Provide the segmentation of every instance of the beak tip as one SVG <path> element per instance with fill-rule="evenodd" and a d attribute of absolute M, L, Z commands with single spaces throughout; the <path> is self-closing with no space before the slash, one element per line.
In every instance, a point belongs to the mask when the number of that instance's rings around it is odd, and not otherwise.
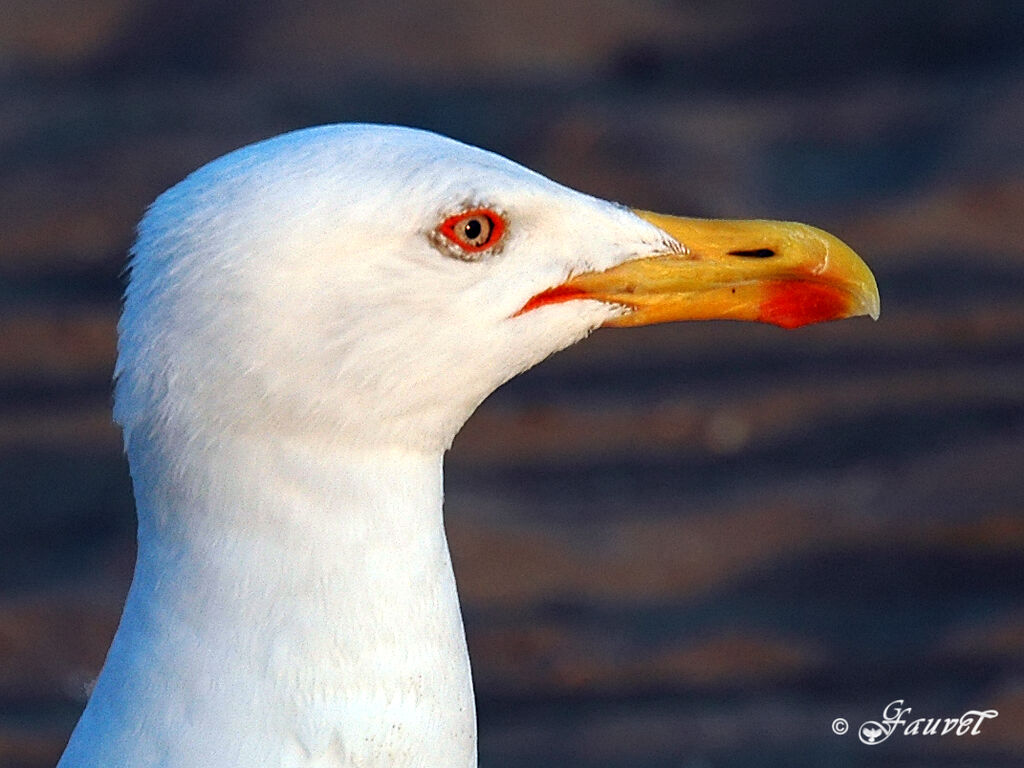
<path fill-rule="evenodd" d="M 860 307 L 856 314 L 866 316 L 877 322 L 880 316 L 880 300 L 877 292 L 865 295 Z"/>
<path fill-rule="evenodd" d="M 880 295 L 873 274 L 870 281 L 863 292 L 863 312 L 861 313 L 869 317 L 874 321 L 878 321 L 880 314 Z"/>

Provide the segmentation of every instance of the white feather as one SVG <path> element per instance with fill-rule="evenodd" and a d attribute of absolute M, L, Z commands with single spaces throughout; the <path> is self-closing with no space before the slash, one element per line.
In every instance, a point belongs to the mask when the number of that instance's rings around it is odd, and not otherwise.
<path fill-rule="evenodd" d="M 139 559 L 123 618 L 95 690 L 60 764 L 61 768 L 328 766 L 475 766 L 476 732 L 469 664 L 441 513 L 443 452 L 476 406 L 501 383 L 589 333 L 619 309 L 593 301 L 565 302 L 515 316 L 530 297 L 580 271 L 603 268 L 665 248 L 665 234 L 623 208 L 574 192 L 495 155 L 429 133 L 382 126 L 331 126 L 292 133 L 236 151 L 197 171 L 158 199 L 141 222 L 121 321 L 115 415 L 124 430 L 139 515 Z M 450 258 L 431 241 L 439 222 L 471 204 L 501 210 L 509 227 L 500 248 L 475 262 Z"/>

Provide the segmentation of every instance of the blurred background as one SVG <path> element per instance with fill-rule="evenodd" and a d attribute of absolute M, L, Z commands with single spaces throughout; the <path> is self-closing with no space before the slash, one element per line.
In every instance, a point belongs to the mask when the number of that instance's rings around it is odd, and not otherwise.
<path fill-rule="evenodd" d="M 877 273 L 883 316 L 799 330 L 711 322 L 603 332 L 508 384 L 486 402 L 460 435 L 447 461 L 447 519 L 476 678 L 483 767 L 1018 766 L 1024 762 L 1024 8 L 1020 1 L 662 0 L 521 0 L 516 3 L 230 0 L 0 0 L 0 754 L 2 768 L 52 767 L 80 713 L 117 622 L 134 560 L 134 509 L 118 432 L 110 421 L 110 385 L 124 256 L 146 204 L 190 170 L 244 143 L 315 123 L 372 121 L 424 127 L 497 151 L 577 189 L 640 207 L 684 215 L 801 219 L 833 231 L 858 250 Z M 860 745 L 852 731 L 897 698 L 926 718 L 995 707 L 1001 713 L 974 737 L 893 737 L 878 747 Z M 831 732 L 840 715 L 853 725 L 844 737 Z"/>

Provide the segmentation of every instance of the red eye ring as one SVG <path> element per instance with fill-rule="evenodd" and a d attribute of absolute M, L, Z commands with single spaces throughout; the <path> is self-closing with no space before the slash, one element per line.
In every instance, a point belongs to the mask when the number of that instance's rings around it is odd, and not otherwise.
<path fill-rule="evenodd" d="M 449 217 L 440 224 L 438 232 L 460 249 L 468 253 L 478 253 L 492 247 L 501 240 L 505 231 L 505 220 L 494 211 L 486 208 L 474 208 Z"/>

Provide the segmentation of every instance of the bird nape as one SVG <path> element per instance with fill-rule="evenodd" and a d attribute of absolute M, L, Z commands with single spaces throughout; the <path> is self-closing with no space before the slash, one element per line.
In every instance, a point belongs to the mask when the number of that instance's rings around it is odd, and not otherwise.
<path fill-rule="evenodd" d="M 114 415 L 122 427 L 138 512 L 138 556 L 121 622 L 94 691 L 60 763 L 60 767 L 463 766 L 476 765 L 476 727 L 468 656 L 441 513 L 443 453 L 474 408 L 500 384 L 600 327 L 718 318 L 767 322 L 786 327 L 879 312 L 878 290 L 869 269 L 847 246 L 829 234 L 801 224 L 683 219 L 636 211 L 575 192 L 496 155 L 427 132 L 388 126 L 334 125 L 290 133 L 228 154 L 200 169 L 159 197 L 140 223 L 119 331 Z"/>

